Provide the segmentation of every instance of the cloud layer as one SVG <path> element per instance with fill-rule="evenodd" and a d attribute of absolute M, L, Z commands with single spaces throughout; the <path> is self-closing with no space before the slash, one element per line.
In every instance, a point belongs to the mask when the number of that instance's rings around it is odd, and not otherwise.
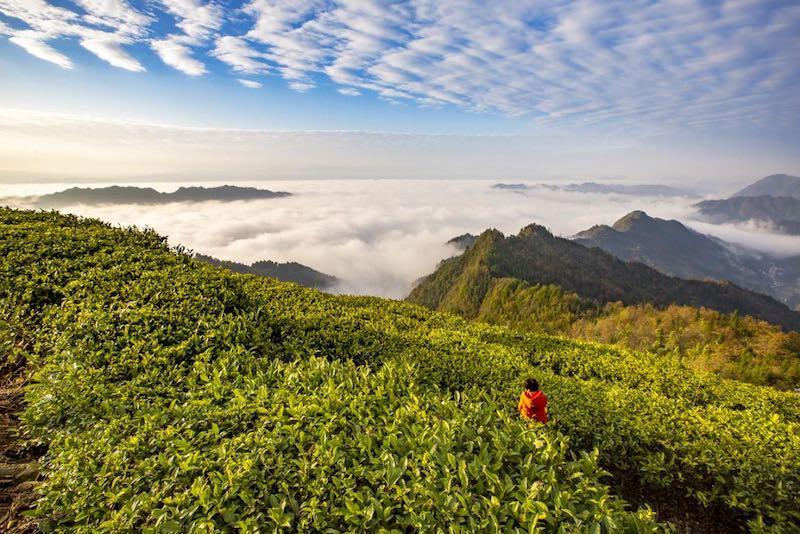
<path fill-rule="evenodd" d="M 287 190 L 295 194 L 291 197 L 252 202 L 179 204 L 149 206 L 119 205 L 107 207 L 71 206 L 68 211 L 126 225 L 149 226 L 169 236 L 171 244 L 182 244 L 196 251 L 226 259 L 249 263 L 257 260 L 298 261 L 344 280 L 338 291 L 403 298 L 416 279 L 434 270 L 439 260 L 456 253 L 445 241 L 464 232 L 477 233 L 491 227 L 512 234 L 531 222 L 543 223 L 556 233 L 567 237 L 595 224 L 610 223 L 634 209 L 643 209 L 655 217 L 689 219 L 691 199 L 662 199 L 576 193 L 537 188 L 521 193 L 494 190 L 484 181 L 371 180 L 259 182 L 257 186 L 277 190 Z M 718 227 L 692 223 L 697 229 L 762 248 L 800 254 L 800 239 L 769 235 L 744 228 Z M 0 195 L 38 194 L 63 188 L 53 184 L 45 186 L 20 186 L 0 188 Z M 165 191 L 174 190 L 178 185 L 148 184 Z"/>
<path fill-rule="evenodd" d="M 233 76 L 279 76 L 296 91 L 309 91 L 321 85 L 333 85 L 341 94 L 357 96 L 368 91 L 390 101 L 407 101 L 426 106 L 451 106 L 569 124 L 642 124 L 657 128 L 726 122 L 769 124 L 778 120 L 790 125 L 800 117 L 800 6 L 797 2 L 753 0 L 710 2 L 679 0 L 592 0 L 541 2 L 530 0 L 408 0 L 404 1 L 296 0 L 251 0 L 235 8 L 201 0 L 160 0 L 152 2 L 117 0 L 81 0 L 53 5 L 44 0 L 0 0 L 0 32 L 32 55 L 65 68 L 73 68 L 73 60 L 59 47 L 70 38 L 111 65 L 132 71 L 144 71 L 149 60 L 145 47 L 138 47 L 134 58 L 132 44 L 144 44 L 166 64 L 194 77 L 218 68 L 230 71 Z"/>

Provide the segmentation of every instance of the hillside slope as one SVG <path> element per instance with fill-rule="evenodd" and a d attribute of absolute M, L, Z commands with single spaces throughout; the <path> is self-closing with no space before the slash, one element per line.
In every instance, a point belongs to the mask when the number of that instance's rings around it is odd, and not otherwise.
<path fill-rule="evenodd" d="M 694 205 L 702 219 L 715 224 L 753 221 L 771 227 L 776 231 L 792 235 L 800 235 L 800 199 L 789 197 L 779 197 L 767 196 L 745 197 L 738 196 L 727 199 L 701 201 Z"/>
<path fill-rule="evenodd" d="M 793 289 L 785 280 L 800 278 L 800 270 L 793 270 L 791 261 L 735 249 L 734 246 L 716 238 L 693 231 L 676 220 L 667 220 L 651 217 L 640 211 L 634 211 L 619 220 L 612 226 L 597 225 L 572 237 L 574 241 L 588 247 L 597 247 L 625 261 L 636 261 L 654 268 L 667 275 L 688 279 L 705 280 L 729 280 L 746 289 L 772 296 L 792 308 L 800 304 L 800 292 Z"/>
<path fill-rule="evenodd" d="M 303 286 L 322 290 L 329 289 L 338 283 L 338 278 L 322 273 L 304 265 L 294 262 L 281 263 L 265 260 L 258 261 L 248 265 L 242 263 L 223 260 L 201 254 L 195 254 L 195 258 L 209 264 L 228 269 L 234 272 L 275 278 L 282 281 L 298 283 Z"/>
<path fill-rule="evenodd" d="M 670 359 L 477 324 L 409 304 L 375 298 L 334 296 L 261 277 L 229 273 L 169 249 L 155 233 L 113 228 L 99 222 L 54 214 L 0 210 L 0 304 L 3 358 L 27 362 L 31 375 L 23 418 L 27 435 L 49 447 L 35 512 L 44 529 L 97 531 L 352 530 L 459 528 L 468 531 L 499 529 L 652 532 L 662 530 L 647 510 L 629 511 L 609 491 L 598 464 L 639 485 L 693 501 L 697 518 L 709 517 L 717 530 L 739 531 L 747 520 L 756 530 L 762 522 L 784 530 L 800 525 L 800 437 L 800 397 L 685 370 Z M 514 414 L 522 379 L 536 376 L 550 397 L 553 423 L 545 427 L 524 425 Z"/>
<path fill-rule="evenodd" d="M 796 199 L 800 199 L 800 177 L 783 174 L 775 174 L 763 178 L 732 195 L 734 197 L 756 197 L 761 196 L 784 197 L 792 197 Z"/>
<path fill-rule="evenodd" d="M 475 317 L 493 280 L 511 278 L 538 285 L 553 285 L 599 303 L 619 301 L 625 304 L 649 303 L 659 307 L 675 304 L 709 308 L 725 313 L 738 312 L 795 330 L 800 330 L 800 315 L 770 297 L 742 289 L 730 283 L 689 280 L 670 277 L 640 263 L 626 263 L 599 249 L 590 249 L 568 240 L 554 236 L 543 227 L 529 224 L 518 235 L 506 237 L 496 230 L 485 231 L 463 255 L 444 261 L 438 269 L 411 292 L 408 300 L 433 308 L 443 308 Z"/>

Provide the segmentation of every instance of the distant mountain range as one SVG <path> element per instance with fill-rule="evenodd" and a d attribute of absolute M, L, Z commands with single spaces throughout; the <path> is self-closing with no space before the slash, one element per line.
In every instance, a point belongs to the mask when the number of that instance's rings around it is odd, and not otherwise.
<path fill-rule="evenodd" d="M 528 185 L 520 183 L 511 184 L 501 183 L 497 183 L 491 187 L 495 189 L 506 190 L 519 191 L 526 190 L 530 188 Z"/>
<path fill-rule="evenodd" d="M 761 179 L 731 196 L 736 197 L 757 197 L 762 196 L 785 197 L 791 197 L 800 200 L 800 177 L 783 174 L 774 174 Z"/>
<path fill-rule="evenodd" d="M 109 204 L 159 204 L 177 202 L 225 201 L 264 199 L 290 196 L 289 192 L 275 192 L 263 189 L 225 185 L 217 187 L 180 187 L 176 191 L 168 193 L 160 192 L 152 188 L 147 188 L 131 186 L 114 186 L 98 188 L 83 188 L 75 187 L 55 193 L 43 195 L 35 199 L 34 203 L 37 207 L 46 208 L 55 208 L 75 204 L 88 204 L 92 205 Z"/>
<path fill-rule="evenodd" d="M 699 215 L 702 219 L 715 224 L 743 222 L 752 221 L 769 227 L 778 232 L 793 235 L 800 235 L 800 200 L 790 197 L 756 196 L 758 197 L 732 197 L 727 199 L 709 200 L 695 204 Z"/>
<path fill-rule="evenodd" d="M 585 193 L 610 194 L 618 194 L 636 196 L 686 197 L 694 197 L 698 195 L 679 189 L 657 184 L 605 184 L 589 182 L 564 185 L 539 184 L 532 186 L 520 183 L 496 183 L 491 188 L 519 192 L 538 187 L 554 190 Z"/>
<path fill-rule="evenodd" d="M 715 224 L 752 222 L 767 227 L 776 232 L 792 235 L 800 235 L 800 177 L 781 174 L 776 174 L 761 179 L 726 199 L 701 201 L 693 206 L 697 209 L 697 216 L 702 220 Z"/>
<path fill-rule="evenodd" d="M 486 230 L 462 255 L 442 261 L 434 273 L 423 279 L 407 298 L 411 301 L 438 309 L 443 308 L 470 316 L 477 316 L 485 298 L 496 280 L 514 279 L 530 284 L 556 286 L 581 298 L 603 303 L 618 301 L 627 305 L 648 303 L 660 308 L 674 304 L 709 308 L 723 313 L 740 312 L 791 329 L 800 329 L 800 315 L 773 298 L 747 290 L 727 281 L 686 280 L 669 276 L 641 263 L 623 261 L 602 250 L 554 236 L 544 227 L 533 224 L 522 229 L 518 235 L 506 237 L 497 230 Z"/>
<path fill-rule="evenodd" d="M 747 289 L 770 295 L 795 308 L 800 304 L 800 258 L 780 259 L 744 250 L 717 238 L 696 232 L 677 221 L 654 218 L 641 211 L 635 211 L 618 220 L 613 226 L 597 225 L 574 236 L 574 241 L 588 247 L 597 247 L 623 260 L 644 263 L 667 275 L 696 280 L 729 280 Z"/>
<path fill-rule="evenodd" d="M 306 287 L 324 290 L 329 289 L 336 285 L 339 281 L 336 277 L 322 273 L 304 265 L 295 262 L 281 263 L 270 261 L 258 261 L 250 265 L 241 263 L 223 260 L 200 254 L 194 254 L 197 260 L 230 270 L 239 273 L 275 278 L 282 281 L 293 282 Z"/>
<path fill-rule="evenodd" d="M 652 196 L 675 197 L 692 197 L 697 195 L 683 190 L 667 186 L 656 184 L 603 184 L 591 182 L 587 182 L 579 184 L 570 184 L 562 187 L 562 190 L 585 193 L 618 194 L 637 196 Z"/>

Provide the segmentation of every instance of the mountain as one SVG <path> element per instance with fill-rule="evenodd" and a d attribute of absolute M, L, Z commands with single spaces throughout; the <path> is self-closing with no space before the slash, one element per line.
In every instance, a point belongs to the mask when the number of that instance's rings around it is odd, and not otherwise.
<path fill-rule="evenodd" d="M 800 199 L 789 197 L 777 197 L 762 195 L 763 196 L 747 197 L 738 196 L 727 199 L 711 200 L 702 201 L 694 205 L 702 219 L 715 224 L 742 222 L 754 221 L 769 226 L 776 231 L 792 235 L 800 235 Z"/>
<path fill-rule="evenodd" d="M 608 194 L 618 194 L 636 196 L 686 197 L 693 197 L 698 196 L 693 193 L 671 187 L 658 184 L 604 184 L 592 182 L 576 183 L 561 186 L 549 184 L 538 184 L 534 187 L 572 192 Z M 533 187 L 521 183 L 515 184 L 498 183 L 492 186 L 493 189 L 506 190 L 520 192 L 528 190 Z"/>
<path fill-rule="evenodd" d="M 688 280 L 667 276 L 641 263 L 625 262 L 598 248 L 591 248 L 553 235 L 542 226 L 532 224 L 522 229 L 518 235 L 506 237 L 497 230 L 487 230 L 460 256 L 443 261 L 435 272 L 424 279 L 409 295 L 408 300 L 436 309 L 442 308 L 476 317 L 493 283 L 501 279 L 515 279 L 529 284 L 557 287 L 587 300 L 603 303 L 619 301 L 627 305 L 648 303 L 660 308 L 674 304 L 709 308 L 724 313 L 734 312 L 755 317 L 788 329 L 800 330 L 800 315 L 773 298 L 743 289 L 729 282 Z"/>
<path fill-rule="evenodd" d="M 733 197 L 758 197 L 762 196 L 783 197 L 791 197 L 796 199 L 800 199 L 800 177 L 783 174 L 774 174 L 761 179 L 738 192 L 733 195 Z"/>
<path fill-rule="evenodd" d="M 460 250 L 465 250 L 474 244 L 478 237 L 470 233 L 465 233 L 447 241 L 447 243 L 456 246 Z"/>
<path fill-rule="evenodd" d="M 322 273 L 304 265 L 295 262 L 281 263 L 270 261 L 258 261 L 250 265 L 241 263 L 223 260 L 200 254 L 195 254 L 195 258 L 201 261 L 239 273 L 246 274 L 254 274 L 260 276 L 275 278 L 282 281 L 293 282 L 303 286 L 322 290 L 329 289 L 338 283 L 338 278 Z"/>
<path fill-rule="evenodd" d="M 800 289 L 789 281 L 800 279 L 800 258 L 796 258 L 794 262 L 738 249 L 733 245 L 714 237 L 695 232 L 677 221 L 654 218 L 641 211 L 634 211 L 617 221 L 613 226 L 601 225 L 595 226 L 574 236 L 574 241 L 588 247 L 597 247 L 625 261 L 634 261 L 646 264 L 665 274 L 681 278 L 701 280 L 709 279 L 728 280 L 753 291 L 770 295 L 793 308 L 800 305 Z"/>
<path fill-rule="evenodd" d="M 521 191 L 529 189 L 528 185 L 520 183 L 515 184 L 497 183 L 492 186 L 493 189 L 508 190 L 517 191 Z"/>
<path fill-rule="evenodd" d="M 55 208 L 75 204 L 158 204 L 176 202 L 226 201 L 263 199 L 290 196 L 288 192 L 275 192 L 263 189 L 225 185 L 217 187 L 180 187 L 176 191 L 168 193 L 160 192 L 152 188 L 146 188 L 131 186 L 114 186 L 99 188 L 83 188 L 75 187 L 62 191 L 50 194 L 42 195 L 35 200 L 35 206 L 42 208 Z"/>
<path fill-rule="evenodd" d="M 691 197 L 695 195 L 686 191 L 671 187 L 657 184 L 636 184 L 632 185 L 622 184 L 603 184 L 591 182 L 587 182 L 579 184 L 569 184 L 560 188 L 567 191 L 586 193 L 619 194 L 637 196 Z"/>

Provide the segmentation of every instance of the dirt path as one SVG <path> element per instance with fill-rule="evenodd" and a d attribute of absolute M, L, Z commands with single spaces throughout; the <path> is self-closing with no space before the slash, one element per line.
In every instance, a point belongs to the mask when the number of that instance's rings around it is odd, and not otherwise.
<path fill-rule="evenodd" d="M 11 534 L 38 532 L 36 522 L 22 514 L 31 507 L 35 497 L 35 488 L 38 483 L 39 471 L 38 461 L 45 451 L 41 448 L 25 446 L 18 434 L 20 423 L 17 416 L 23 407 L 23 387 L 25 383 L 23 365 L 8 366 L 6 362 L 0 362 L 0 532 Z"/>

